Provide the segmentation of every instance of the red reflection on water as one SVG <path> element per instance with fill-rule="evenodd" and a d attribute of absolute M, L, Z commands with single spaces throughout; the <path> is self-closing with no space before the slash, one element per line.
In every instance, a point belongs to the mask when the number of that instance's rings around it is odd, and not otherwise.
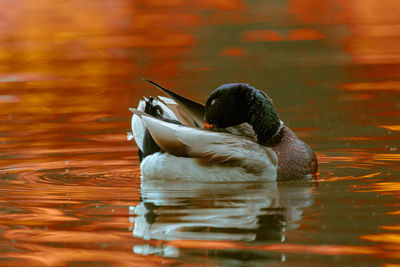
<path fill-rule="evenodd" d="M 350 2 L 342 0 L 334 1 L 303 0 L 290 0 L 289 3 L 288 12 L 294 15 L 302 22 L 308 24 L 333 24 L 342 23 L 348 18 L 350 11 L 351 6 L 355 4 L 354 1 Z"/>
<path fill-rule="evenodd" d="M 245 41 L 251 42 L 264 41 L 274 42 L 275 41 L 282 41 L 283 39 L 283 37 L 279 34 L 271 30 L 249 30 L 243 35 L 242 39 Z"/>
<path fill-rule="evenodd" d="M 264 14 L 248 19 L 242 14 L 249 7 L 241 0 L 168 1 L 152 0 L 129 1 L 125 0 L 105 1 L 68 1 L 28 0 L 0 2 L 0 61 L 0 102 L 3 107 L 0 116 L 0 167 L 8 176 L 0 196 L 0 204 L 13 209 L 0 215 L 1 239 L 14 252 L 2 252 L 1 257 L 13 257 L 8 264 L 43 265 L 65 265 L 69 262 L 101 261 L 122 266 L 149 266 L 175 262 L 154 256 L 140 256 L 132 253 L 132 240 L 129 232 L 128 207 L 138 202 L 139 170 L 135 147 L 125 141 L 125 132 L 130 129 L 127 108 L 147 87 L 138 81 L 145 75 L 160 79 L 183 76 L 189 67 L 182 62 L 198 44 L 194 26 L 230 23 L 243 24 L 256 20 L 265 22 Z M 351 32 L 341 42 L 356 64 L 382 64 L 378 70 L 368 71 L 363 75 L 372 79 L 395 75 L 400 53 L 398 47 L 400 32 L 398 24 L 399 4 L 395 1 L 347 1 L 291 0 L 287 11 L 304 24 L 294 28 L 249 30 L 240 35 L 243 42 L 271 42 L 326 41 L 330 38 L 320 26 L 329 24 L 346 25 Z M 233 242 L 174 241 L 167 243 L 180 247 L 227 249 L 234 248 L 325 255 L 373 255 L 387 257 L 379 248 L 368 246 L 312 246 L 296 244 L 284 244 L 249 247 Z M 318 154 L 321 163 L 337 162 L 346 167 L 369 168 L 400 161 L 399 154 L 353 150 L 342 156 L 332 157 Z M 342 84 L 340 88 L 350 91 L 385 90 L 398 90 L 400 86 L 395 78 L 382 81 L 358 81 Z M 399 195 L 396 183 L 377 184 L 355 190 Z M 240 46 L 227 46 L 215 53 L 230 57 L 243 57 L 251 53 Z M 396 236 L 383 234 L 378 236 L 368 235 L 360 238 L 369 241 L 398 244 Z M 374 171 L 365 175 L 323 179 L 318 182 L 374 178 L 382 173 Z M 390 140 L 389 137 L 354 137 L 341 138 L 347 141 Z M 376 95 L 364 93 L 352 96 L 352 100 L 372 100 Z M 214 68 L 208 64 L 194 67 L 195 71 L 208 71 Z M 398 132 L 398 125 L 382 125 L 386 129 Z M 394 231 L 397 226 L 382 226 L 383 230 Z M 111 243 L 108 251 L 101 246 L 106 242 Z M 399 113 L 388 111 L 387 115 L 395 116 Z M 306 136 L 311 131 L 304 131 L 300 135 Z M 218 11 L 236 11 L 231 13 L 222 13 Z M 169 78 L 166 85 L 173 83 Z M 396 210 L 391 215 L 398 216 Z"/>
<path fill-rule="evenodd" d="M 310 28 L 303 28 L 301 29 L 295 29 L 290 31 L 286 34 L 281 34 L 271 30 L 250 30 L 245 33 L 242 38 L 244 41 L 251 42 L 259 42 L 264 41 L 268 42 L 287 41 L 315 40 L 322 40 L 326 37 L 320 32 L 314 29 Z"/>
<path fill-rule="evenodd" d="M 240 0 L 221 0 L 217 1 L 209 0 L 197 0 L 188 2 L 183 0 L 164 1 L 156 0 L 145 0 L 143 1 L 139 1 L 141 5 L 148 7 L 155 8 L 167 8 L 172 9 L 170 8 L 188 7 L 196 9 L 220 10 L 240 10 L 244 8 L 245 4 Z"/>
<path fill-rule="evenodd" d="M 245 54 L 245 50 L 243 48 L 239 47 L 230 47 L 222 51 L 222 55 L 227 56 L 243 56 Z"/>
<path fill-rule="evenodd" d="M 290 40 L 296 41 L 301 40 L 321 40 L 325 39 L 325 36 L 320 32 L 314 29 L 296 29 L 289 32 L 287 39 Z"/>

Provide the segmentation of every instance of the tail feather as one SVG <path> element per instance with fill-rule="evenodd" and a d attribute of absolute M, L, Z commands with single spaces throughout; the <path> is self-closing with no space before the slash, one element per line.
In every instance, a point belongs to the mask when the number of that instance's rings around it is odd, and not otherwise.
<path fill-rule="evenodd" d="M 146 79 L 143 79 L 153 85 L 162 91 L 176 102 L 178 103 L 178 105 L 182 107 L 192 119 L 193 122 L 195 123 L 196 127 L 203 128 L 204 123 L 203 122 L 204 115 L 205 111 L 205 108 L 203 104 L 194 101 L 186 98 L 171 91 L 161 86 L 150 80 Z"/>
<path fill-rule="evenodd" d="M 162 150 L 155 142 L 153 138 L 143 122 L 141 115 L 146 114 L 159 119 L 165 121 L 177 124 L 181 124 L 178 120 L 174 113 L 163 103 L 159 100 L 150 97 L 149 99 L 145 98 L 146 99 L 140 101 L 137 109 L 130 109 L 133 113 L 131 124 L 132 128 L 132 135 L 135 141 L 138 146 L 138 153 L 140 162 L 146 157 Z"/>

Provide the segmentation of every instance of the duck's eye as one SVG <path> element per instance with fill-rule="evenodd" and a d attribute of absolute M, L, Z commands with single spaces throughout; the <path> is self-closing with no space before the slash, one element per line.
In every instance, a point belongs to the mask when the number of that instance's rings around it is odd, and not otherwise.
<path fill-rule="evenodd" d="M 217 99 L 213 99 L 210 103 L 210 106 L 214 105 L 216 100 Z"/>

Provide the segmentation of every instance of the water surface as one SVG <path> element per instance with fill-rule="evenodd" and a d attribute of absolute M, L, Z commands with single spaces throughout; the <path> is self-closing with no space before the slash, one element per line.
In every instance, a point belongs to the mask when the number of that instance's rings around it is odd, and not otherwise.
<path fill-rule="evenodd" d="M 400 133 L 400 23 L 398 2 L 394 0 L 382 1 L 255 1 L 130 1 L 126 0 L 72 1 L 25 0 L 21 1 L 3 1 L 0 5 L 0 194 L 0 266 L 144 266 L 172 265 L 209 266 L 259 266 L 288 264 L 292 266 L 395 266 L 400 263 L 399 145 Z M 203 103 L 210 92 L 224 82 L 247 82 L 264 91 L 273 99 L 283 121 L 314 149 L 319 159 L 319 175 L 314 179 L 294 182 L 264 183 L 192 183 L 181 181 L 173 183 L 141 183 L 136 146 L 126 140 L 126 132 L 130 131 L 130 107 L 135 106 L 142 95 L 158 95 L 158 91 L 144 82 L 141 77 L 150 78 L 169 88 Z"/>

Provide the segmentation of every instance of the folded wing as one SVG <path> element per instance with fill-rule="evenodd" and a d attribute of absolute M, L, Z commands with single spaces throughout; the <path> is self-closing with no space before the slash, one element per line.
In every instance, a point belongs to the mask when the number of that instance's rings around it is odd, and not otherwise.
<path fill-rule="evenodd" d="M 186 157 L 197 158 L 205 163 L 220 164 L 224 164 L 243 167 L 246 171 L 255 173 L 262 172 L 267 168 L 276 167 L 277 163 L 277 158 L 275 153 L 269 148 L 260 145 L 246 138 L 227 133 L 215 132 L 192 128 L 163 121 L 146 115 L 141 115 L 142 119 L 154 140 L 161 149 L 173 155 Z"/>
<path fill-rule="evenodd" d="M 204 119 L 205 109 L 204 105 L 195 101 L 188 99 L 169 90 L 161 86 L 150 80 L 145 79 L 145 80 L 159 89 L 172 99 L 174 103 L 175 101 L 175 106 L 178 106 L 178 114 L 180 113 L 179 109 L 183 109 L 189 116 L 193 122 L 196 127 L 203 128 L 204 124 Z M 165 99 L 160 99 L 163 100 L 165 104 Z"/>

